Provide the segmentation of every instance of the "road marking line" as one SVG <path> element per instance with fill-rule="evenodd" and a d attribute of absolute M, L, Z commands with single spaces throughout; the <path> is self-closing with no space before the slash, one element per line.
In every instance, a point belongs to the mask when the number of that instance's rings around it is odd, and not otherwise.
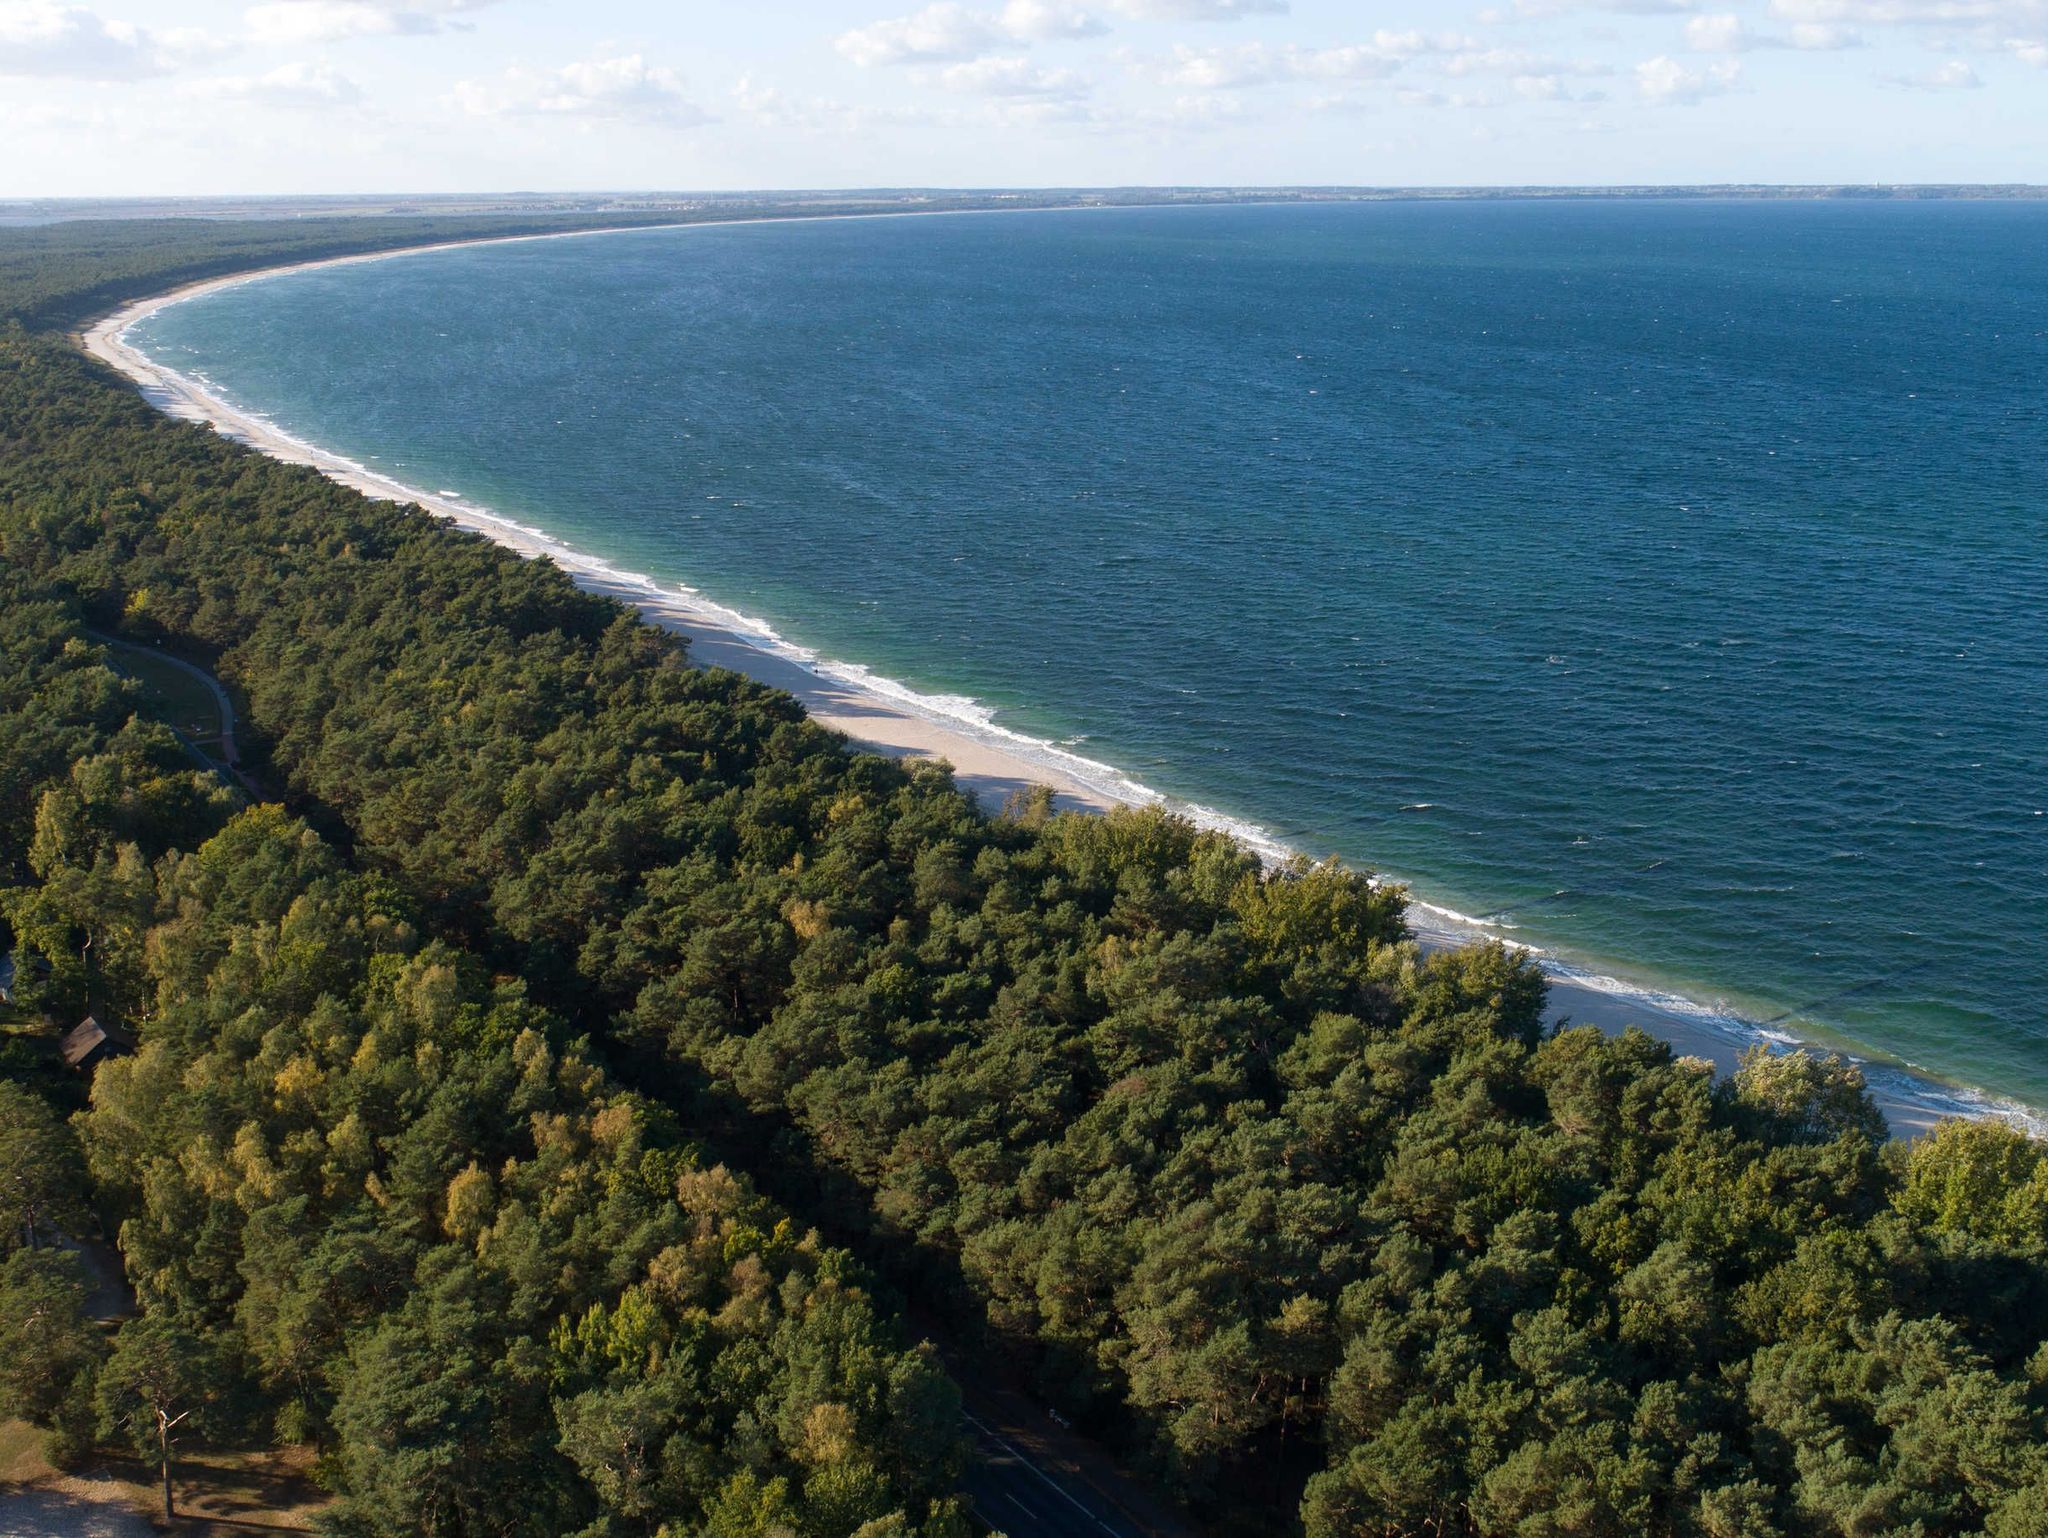
<path fill-rule="evenodd" d="M 1104 1531 L 1121 1538 L 1118 1530 L 1036 1465 L 1032 1460 L 992 1429 L 971 1414 L 962 1410 L 964 1419 L 1010 1454 L 1048 1486 Z"/>

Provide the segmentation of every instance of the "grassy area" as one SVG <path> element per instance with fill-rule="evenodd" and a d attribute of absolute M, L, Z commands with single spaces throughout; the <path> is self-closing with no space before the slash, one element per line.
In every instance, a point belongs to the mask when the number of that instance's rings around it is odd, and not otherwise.
<path fill-rule="evenodd" d="M 204 684 L 151 649 L 119 643 L 111 648 L 115 666 L 143 686 L 152 712 L 182 732 L 203 749 L 217 745 L 224 729 L 217 700 Z"/>
<path fill-rule="evenodd" d="M 42 1454 L 42 1433 L 21 1420 L 0 1421 L 0 1484 L 18 1484 L 52 1472 Z"/>

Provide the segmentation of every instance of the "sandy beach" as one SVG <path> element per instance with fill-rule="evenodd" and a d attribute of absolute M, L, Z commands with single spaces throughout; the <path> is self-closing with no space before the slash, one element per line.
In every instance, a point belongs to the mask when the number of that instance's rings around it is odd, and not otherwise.
<path fill-rule="evenodd" d="M 84 349 L 133 380 L 150 403 L 173 418 L 208 423 L 225 436 L 282 461 L 308 466 L 374 498 L 413 504 L 530 558 L 546 557 L 564 569 L 581 588 L 632 604 L 652 622 L 688 638 L 696 662 L 741 672 L 796 696 L 813 717 L 862 744 L 893 756 L 941 757 L 952 764 L 959 781 L 994 811 L 1017 791 L 1048 784 L 1063 807 L 1100 811 L 1125 799 L 1050 764 L 1028 760 L 996 739 L 982 741 L 961 728 L 917 713 L 912 705 L 809 666 L 799 650 L 683 592 L 658 588 L 531 529 L 449 497 L 406 485 L 284 433 L 273 424 L 209 394 L 197 381 L 155 364 L 123 339 L 131 325 L 169 305 L 250 282 L 319 267 L 348 265 L 481 242 L 456 243 L 286 266 L 199 283 L 124 307 L 81 333 Z"/>
<path fill-rule="evenodd" d="M 168 305 L 238 285 L 314 268 L 387 260 L 486 241 L 462 241 L 289 265 L 204 282 L 130 304 L 80 333 L 83 348 L 133 381 L 151 404 L 174 418 L 208 423 L 227 437 L 286 462 L 307 465 L 374 498 L 415 505 L 531 558 L 553 559 L 581 588 L 629 603 L 654 623 L 688 638 L 696 662 L 738 671 L 796 696 L 814 718 L 863 746 L 893 756 L 944 759 L 991 812 L 1016 792 L 1044 784 L 1062 807 L 1095 811 L 1159 801 L 1159 796 L 1110 768 L 939 708 L 943 704 L 863 677 L 859 670 L 825 660 L 687 590 L 664 588 L 456 497 L 427 493 L 298 439 L 209 393 L 196 381 L 154 363 L 125 340 L 129 327 Z M 1742 1050 L 1761 1039 L 1752 1027 L 1673 1000 L 1668 1005 L 1623 987 L 1549 965 L 1551 1015 L 1617 1032 L 1633 1024 L 1726 1072 Z M 1909 1136 L 1946 1117 L 2001 1112 L 2007 1109 L 1904 1068 L 1866 1064 L 1874 1094 L 1896 1133 Z M 1498 935 L 1436 910 L 1418 907 L 1411 918 L 1421 942 L 1435 948 Z M 522 240 L 593 238 L 619 230 L 513 237 Z"/>

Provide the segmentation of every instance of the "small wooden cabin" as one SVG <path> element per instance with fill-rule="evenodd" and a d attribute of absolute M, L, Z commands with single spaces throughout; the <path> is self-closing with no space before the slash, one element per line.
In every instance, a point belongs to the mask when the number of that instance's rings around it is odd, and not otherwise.
<path fill-rule="evenodd" d="M 60 1053 L 68 1066 L 82 1072 L 89 1072 L 108 1057 L 124 1054 L 133 1050 L 134 1040 L 126 1032 L 105 1023 L 95 1014 L 89 1014 L 63 1037 L 59 1044 Z"/>

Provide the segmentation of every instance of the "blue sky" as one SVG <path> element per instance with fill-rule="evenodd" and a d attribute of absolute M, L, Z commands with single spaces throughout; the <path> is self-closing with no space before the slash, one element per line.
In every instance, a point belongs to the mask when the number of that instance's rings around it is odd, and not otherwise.
<path fill-rule="evenodd" d="M 1479 0 L 1479 4 L 1343 3 L 1327 0 L 810 0 L 90 0 L 0 0 L 0 196 L 917 185 L 1670 183 L 1712 181 L 2048 181 L 2048 0 Z"/>

